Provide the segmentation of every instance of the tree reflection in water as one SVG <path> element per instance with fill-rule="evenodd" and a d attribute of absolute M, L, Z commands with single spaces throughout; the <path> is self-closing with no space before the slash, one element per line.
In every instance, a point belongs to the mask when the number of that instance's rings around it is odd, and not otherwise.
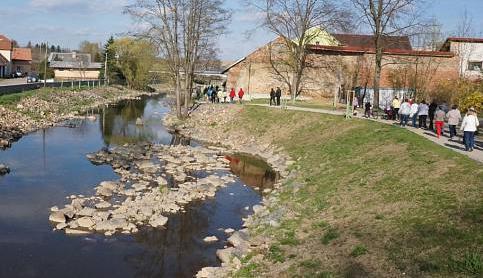
<path fill-rule="evenodd" d="M 258 187 L 262 190 L 266 188 L 272 188 L 278 178 L 278 173 L 273 170 L 266 162 L 259 158 L 252 156 L 244 154 L 237 154 L 233 155 L 229 155 L 225 156 L 230 162 L 230 167 L 232 172 L 240 178 L 242 182 L 249 186 Z"/>
<path fill-rule="evenodd" d="M 142 229 L 134 236 L 136 241 L 145 247 L 142 253 L 125 257 L 129 264 L 133 266 L 136 270 L 136 277 L 193 277 L 199 269 L 205 266 L 215 266 L 220 264 L 214 255 L 217 249 L 224 247 L 221 242 L 214 244 L 206 244 L 201 240 L 205 236 L 202 231 L 206 231 L 209 225 L 210 217 L 210 209 L 205 210 L 211 206 L 202 205 L 199 203 L 189 207 L 185 213 L 170 216 L 166 229 L 162 230 L 149 228 Z"/>

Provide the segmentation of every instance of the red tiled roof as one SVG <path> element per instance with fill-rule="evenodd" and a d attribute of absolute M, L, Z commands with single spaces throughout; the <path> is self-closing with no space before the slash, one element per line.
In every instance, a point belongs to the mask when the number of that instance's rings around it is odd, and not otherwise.
<path fill-rule="evenodd" d="M 31 61 L 32 59 L 31 49 L 29 48 L 15 48 L 13 49 L 12 60 Z"/>
<path fill-rule="evenodd" d="M 374 48 L 374 35 L 343 34 L 332 34 L 332 36 L 336 38 L 343 46 L 351 47 L 368 48 Z M 382 44 L 384 48 L 389 49 L 412 50 L 412 47 L 408 36 L 382 36 Z"/>
<path fill-rule="evenodd" d="M 317 52 L 334 52 L 344 54 L 362 54 L 366 53 L 373 54 L 375 53 L 375 48 L 369 48 L 345 46 L 329 46 L 315 45 L 311 45 L 310 49 Z M 396 55 L 415 56 L 438 57 L 445 57 L 449 58 L 454 57 L 454 53 L 443 51 L 422 51 L 399 49 L 384 49 L 383 53 L 387 55 Z"/>
<path fill-rule="evenodd" d="M 6 37 L 0 34 L 0 50 L 11 50 L 12 48 L 12 44 L 11 40 L 10 40 Z"/>

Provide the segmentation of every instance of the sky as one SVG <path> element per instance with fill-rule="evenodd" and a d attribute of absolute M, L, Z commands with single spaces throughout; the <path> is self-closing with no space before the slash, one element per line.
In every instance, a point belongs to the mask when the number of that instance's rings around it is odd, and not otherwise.
<path fill-rule="evenodd" d="M 133 30 L 133 20 L 127 15 L 123 14 L 123 7 L 133 0 L 0 0 L 0 33 L 18 41 L 22 45 L 26 45 L 29 40 L 33 43 L 47 42 L 69 48 L 76 49 L 81 41 L 86 40 L 97 42 L 105 42 L 109 36 L 121 36 Z M 227 25 L 227 33 L 218 39 L 219 57 L 225 61 L 233 61 L 243 57 L 274 38 L 274 35 L 260 27 L 261 15 L 246 5 L 246 0 L 225 0 L 227 8 L 232 10 L 231 22 Z M 466 8 L 472 18 L 475 31 L 481 34 L 483 30 L 483 18 L 480 14 L 483 10 L 483 0 L 427 0 L 429 7 L 426 12 L 427 16 L 435 17 L 443 26 L 445 32 L 450 33 L 454 31 Z"/>

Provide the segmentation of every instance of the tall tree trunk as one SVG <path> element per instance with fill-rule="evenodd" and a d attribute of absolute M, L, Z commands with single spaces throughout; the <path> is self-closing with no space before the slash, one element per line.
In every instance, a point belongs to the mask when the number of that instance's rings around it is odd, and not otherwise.
<path fill-rule="evenodd" d="M 188 73 L 188 71 L 185 75 L 185 88 L 184 101 L 185 115 L 189 114 L 188 113 L 190 97 L 191 92 L 190 89 L 191 77 L 191 73 Z"/>
<path fill-rule="evenodd" d="M 380 82 L 382 67 L 382 50 L 380 49 L 381 50 L 376 50 L 376 60 L 375 67 L 374 82 L 373 86 L 374 94 L 373 107 L 378 110 L 379 106 L 380 86 Z"/>
<path fill-rule="evenodd" d="M 175 87 L 176 99 L 176 113 L 178 118 L 180 118 L 182 117 L 181 106 L 181 93 L 180 82 L 179 73 L 180 72 L 176 73 L 175 81 L 176 83 Z"/>
<path fill-rule="evenodd" d="M 297 73 L 294 73 L 293 76 L 292 81 L 291 92 L 292 104 L 295 104 L 296 96 L 297 92 L 297 88 L 298 78 Z"/>

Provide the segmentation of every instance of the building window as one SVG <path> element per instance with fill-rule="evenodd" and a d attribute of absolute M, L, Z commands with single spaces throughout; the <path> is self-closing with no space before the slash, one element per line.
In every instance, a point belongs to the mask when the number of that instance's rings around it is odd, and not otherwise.
<path fill-rule="evenodd" d="M 471 61 L 468 63 L 468 70 L 473 71 L 482 71 L 483 67 L 483 62 L 481 61 L 477 62 Z"/>

